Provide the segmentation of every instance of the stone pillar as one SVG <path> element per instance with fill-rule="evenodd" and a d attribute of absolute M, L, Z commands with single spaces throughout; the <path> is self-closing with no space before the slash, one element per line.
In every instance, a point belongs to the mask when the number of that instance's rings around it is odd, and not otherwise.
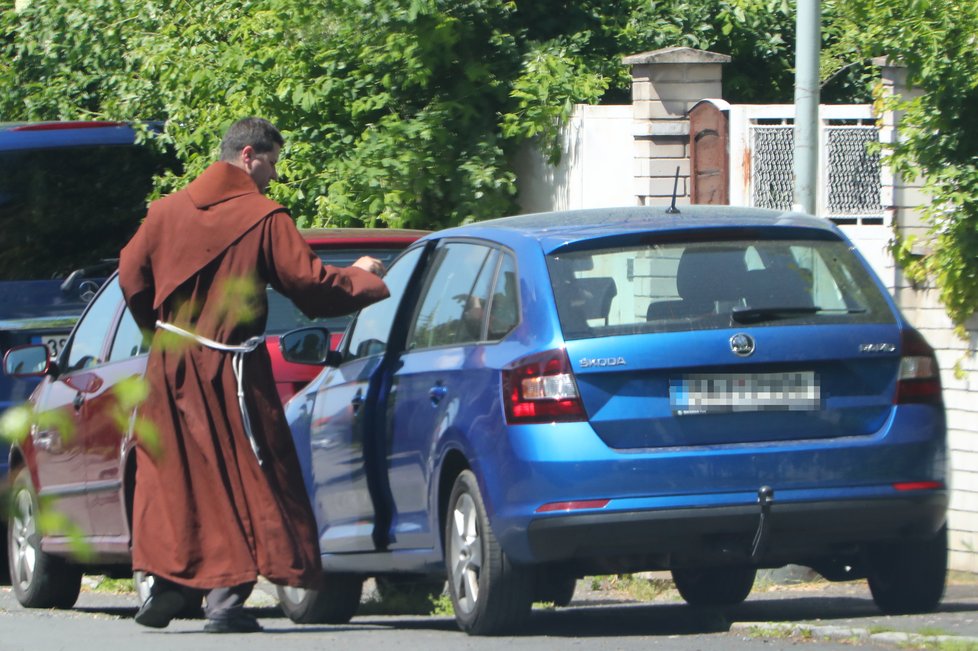
<path fill-rule="evenodd" d="M 624 57 L 623 63 L 632 67 L 632 100 L 634 120 L 634 170 L 636 203 L 640 205 L 663 205 L 671 202 L 677 165 L 679 169 L 678 195 L 688 203 L 690 167 L 688 110 L 701 99 L 722 97 L 722 64 L 731 61 L 729 56 L 691 48 L 677 47 L 641 53 Z"/>
<path fill-rule="evenodd" d="M 922 239 L 914 246 L 923 254 L 928 229 L 922 218 L 920 209 L 928 204 L 930 200 L 922 191 L 922 179 L 907 179 L 894 175 L 888 166 L 883 166 L 881 177 L 881 204 L 886 211 L 890 213 L 891 224 L 905 235 L 916 235 Z M 881 84 L 884 95 L 901 97 L 907 101 L 920 95 L 921 91 L 910 86 L 907 80 L 907 70 L 903 65 L 891 61 L 884 57 L 877 57 L 872 62 L 881 69 Z M 901 112 L 888 111 L 879 116 L 881 143 L 888 144 L 896 143 L 899 136 L 899 124 L 902 116 Z"/>

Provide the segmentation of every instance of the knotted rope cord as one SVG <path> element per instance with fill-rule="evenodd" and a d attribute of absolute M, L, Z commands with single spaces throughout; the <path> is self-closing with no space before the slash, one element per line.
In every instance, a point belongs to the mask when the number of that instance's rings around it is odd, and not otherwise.
<path fill-rule="evenodd" d="M 253 351 L 264 342 L 264 336 L 254 336 L 239 345 L 224 344 L 188 331 L 172 324 L 156 320 L 156 327 L 186 338 L 192 339 L 201 345 L 214 350 L 233 353 L 232 362 L 232 369 L 236 379 L 238 403 L 241 413 L 244 429 L 259 465 L 263 464 L 257 442 L 254 436 L 250 419 L 244 397 L 243 370 L 244 356 Z"/>

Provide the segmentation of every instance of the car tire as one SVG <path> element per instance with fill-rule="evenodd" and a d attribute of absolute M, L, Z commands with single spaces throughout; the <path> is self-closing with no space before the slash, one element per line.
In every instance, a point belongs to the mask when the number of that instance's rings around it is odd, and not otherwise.
<path fill-rule="evenodd" d="M 390 574 L 375 576 L 375 583 L 378 595 L 383 602 L 405 600 L 411 603 L 424 600 L 435 601 L 445 590 L 445 580 L 434 580 L 426 576 Z"/>
<path fill-rule="evenodd" d="M 478 485 L 473 472 L 465 470 L 456 478 L 449 500 L 445 520 L 445 555 L 450 594 L 457 623 L 462 630 L 471 635 L 492 635 L 515 632 L 524 625 L 531 612 L 533 589 L 533 570 L 515 566 L 501 548 L 491 528 Z"/>
<path fill-rule="evenodd" d="M 544 570 L 537 573 L 534 585 L 533 602 L 553 603 L 555 607 L 565 607 L 569 605 L 573 598 L 577 582 L 577 577 L 555 575 Z"/>
<path fill-rule="evenodd" d="M 322 582 L 323 588 L 315 590 L 282 586 L 277 586 L 277 592 L 280 608 L 291 621 L 301 624 L 341 624 L 349 622 L 358 610 L 362 591 L 363 578 L 359 575 L 332 573 L 326 573 Z"/>
<path fill-rule="evenodd" d="M 48 554 L 41 550 L 37 519 L 39 508 L 38 500 L 26 468 L 21 468 L 15 472 L 12 487 L 7 540 L 8 560 L 12 587 L 19 604 L 29 608 L 54 608 L 67 609 L 73 607 L 79 595 L 82 576 L 81 568 L 61 558 Z"/>
<path fill-rule="evenodd" d="M 881 611 L 886 614 L 924 613 L 933 611 L 941 601 L 945 589 L 947 570 L 947 529 L 945 524 L 932 538 L 922 541 L 914 541 L 872 546 L 868 551 L 867 566 L 867 576 L 870 590 L 874 601 Z"/>
<path fill-rule="evenodd" d="M 183 592 L 184 597 L 186 602 L 183 608 L 174 616 L 179 619 L 201 619 L 205 617 L 203 606 L 203 594 L 192 590 Z M 154 580 L 153 576 L 141 571 L 137 571 L 133 573 L 133 579 L 134 587 L 141 605 L 149 598 Z"/>
<path fill-rule="evenodd" d="M 9 565 L 7 549 L 8 548 L 7 541 L 7 528 L 5 522 L 6 518 L 0 518 L 0 585 L 10 585 Z"/>
<path fill-rule="evenodd" d="M 756 576 L 756 568 L 744 566 L 730 567 L 686 568 L 672 570 L 673 581 L 682 598 L 691 606 L 710 607 L 722 607 L 736 605 L 743 602 L 751 592 Z"/>

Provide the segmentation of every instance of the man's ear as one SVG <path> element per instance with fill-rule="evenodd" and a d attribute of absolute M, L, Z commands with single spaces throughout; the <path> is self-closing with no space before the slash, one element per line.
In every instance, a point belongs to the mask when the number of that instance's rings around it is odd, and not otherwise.
<path fill-rule="evenodd" d="M 256 157 L 256 153 L 252 145 L 247 145 L 241 150 L 239 158 L 242 163 L 247 166 Z"/>

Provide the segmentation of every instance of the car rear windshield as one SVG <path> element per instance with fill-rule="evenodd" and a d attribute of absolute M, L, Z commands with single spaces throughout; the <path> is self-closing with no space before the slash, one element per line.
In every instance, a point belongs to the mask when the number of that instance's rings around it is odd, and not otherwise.
<path fill-rule="evenodd" d="M 268 286 L 267 295 L 269 311 L 266 334 L 279 335 L 294 329 L 314 324 L 326 327 L 333 333 L 342 333 L 350 323 L 353 315 L 347 315 L 321 319 L 309 319 L 289 300 Z M 340 267 L 348 266 L 364 255 L 368 255 L 380 260 L 386 268 L 402 250 L 365 248 L 349 248 L 315 251 L 323 262 L 330 265 Z"/>
<path fill-rule="evenodd" d="M 117 258 L 122 247 L 134 233 L 145 213 L 154 174 L 174 164 L 172 160 L 144 146 L 128 145 L 104 145 L 0 151 L 0 258 L 0 281 L 62 278 L 73 270 L 110 258 Z"/>
<path fill-rule="evenodd" d="M 674 242 L 557 253 L 547 257 L 559 318 L 566 339 L 575 339 L 635 333 L 685 331 L 755 326 L 867 323 L 891 323 L 895 317 L 870 274 L 849 249 L 848 244 L 839 240 L 752 240 Z"/>

